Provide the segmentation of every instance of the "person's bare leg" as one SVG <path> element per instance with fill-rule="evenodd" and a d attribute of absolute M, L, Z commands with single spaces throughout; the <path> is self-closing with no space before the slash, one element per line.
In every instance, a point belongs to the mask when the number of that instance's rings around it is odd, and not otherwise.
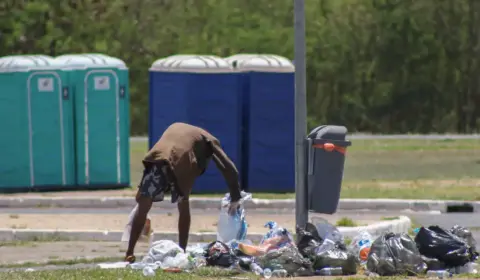
<path fill-rule="evenodd" d="M 134 217 L 127 251 L 126 253 L 126 257 L 133 256 L 135 247 L 138 240 L 143 230 L 146 221 L 147 215 L 151 208 L 153 202 L 151 198 L 147 197 L 143 197 L 138 194 L 137 195 L 138 211 Z"/>
<path fill-rule="evenodd" d="M 178 205 L 179 217 L 178 223 L 179 241 L 179 245 L 182 249 L 186 250 L 186 248 L 188 244 L 189 233 L 191 222 L 191 218 L 189 204 L 189 200 L 187 199 L 182 199 L 182 200 L 178 202 L 177 207 Z"/>

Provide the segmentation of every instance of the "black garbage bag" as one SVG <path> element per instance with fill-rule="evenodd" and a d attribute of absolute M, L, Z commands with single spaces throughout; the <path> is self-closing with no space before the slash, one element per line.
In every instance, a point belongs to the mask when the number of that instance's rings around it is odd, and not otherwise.
<path fill-rule="evenodd" d="M 263 268 L 268 268 L 272 270 L 283 269 L 287 271 L 288 275 L 293 276 L 308 276 L 313 275 L 312 265 L 309 259 L 303 257 L 296 246 L 294 244 L 290 244 L 280 248 L 268 251 L 266 254 L 258 257 L 254 260 Z"/>
<path fill-rule="evenodd" d="M 476 241 L 473 236 L 471 232 L 471 231 L 464 227 L 458 225 L 454 225 L 450 230 L 451 233 L 461 238 L 471 247 L 474 252 L 476 252 Z"/>
<path fill-rule="evenodd" d="M 319 247 L 323 242 L 323 241 L 319 235 L 317 230 L 315 226 L 311 223 L 307 223 L 304 230 L 298 226 L 296 228 L 297 241 L 296 244 L 298 249 L 303 256 L 308 258 L 315 255 L 315 248 Z"/>
<path fill-rule="evenodd" d="M 472 250 L 472 248 L 463 240 L 459 237 L 437 226 L 431 226 L 427 228 L 421 227 L 415 238 L 415 241 L 421 254 L 429 258 L 435 258 L 445 263 L 446 267 L 451 267 L 462 266 L 469 262 L 473 261 L 477 258 L 478 254 Z"/>
<path fill-rule="evenodd" d="M 343 275 L 353 275 L 357 273 L 357 264 L 356 257 L 352 253 L 348 252 L 346 246 L 338 242 L 334 242 L 328 239 L 326 239 L 321 246 L 316 248 L 313 257 L 313 268 L 316 270 L 320 270 L 327 267 L 341 267 L 342 269 Z"/>
<path fill-rule="evenodd" d="M 425 256 L 421 255 L 422 259 L 426 264 L 427 266 L 427 270 L 444 270 L 446 267 L 445 263 L 442 262 L 435 258 L 429 258 Z"/>
<path fill-rule="evenodd" d="M 338 242 L 334 242 L 328 239 L 324 240 L 320 237 L 316 228 L 313 224 L 307 223 L 304 230 L 298 226 L 296 227 L 297 239 L 297 246 L 302 255 L 312 261 L 314 270 L 319 270 L 326 267 L 342 267 L 343 275 L 349 275 L 356 274 L 357 270 L 357 265 L 355 256 L 347 251 L 345 244 Z"/>
<path fill-rule="evenodd" d="M 243 257 L 238 257 L 238 261 L 239 267 L 243 269 L 243 270 L 250 271 L 251 265 L 253 262 L 253 258 L 248 256 L 241 256 Z"/>
<path fill-rule="evenodd" d="M 406 234 L 396 234 L 389 232 L 391 233 L 385 233 L 374 241 L 370 250 L 367 261 L 367 269 L 382 276 L 386 276 L 401 275 L 405 274 L 410 275 L 416 275 L 425 272 L 426 268 L 426 265 L 423 261 L 414 241 Z"/>
<path fill-rule="evenodd" d="M 237 260 L 237 258 L 232 250 L 224 242 L 216 241 L 209 244 L 206 249 L 205 254 L 206 262 L 208 266 L 231 267 Z"/>

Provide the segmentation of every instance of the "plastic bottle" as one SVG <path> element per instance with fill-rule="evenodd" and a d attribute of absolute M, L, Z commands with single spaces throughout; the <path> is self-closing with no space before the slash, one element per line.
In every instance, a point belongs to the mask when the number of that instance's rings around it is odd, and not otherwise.
<path fill-rule="evenodd" d="M 263 277 L 266 279 L 270 279 L 272 276 L 272 271 L 268 268 L 267 268 L 263 270 Z"/>
<path fill-rule="evenodd" d="M 278 278 L 284 278 L 288 276 L 288 272 L 284 269 L 277 269 L 272 272 L 272 276 Z"/>
<path fill-rule="evenodd" d="M 361 265 L 365 265 L 367 261 L 370 250 L 373 240 L 372 236 L 368 232 L 368 231 L 363 230 L 357 235 L 353 238 L 352 243 L 349 247 L 349 248 L 357 257 L 360 262 Z"/>
<path fill-rule="evenodd" d="M 426 272 L 427 277 L 437 277 L 441 279 L 451 277 L 452 275 L 451 273 L 446 270 L 430 270 Z"/>
<path fill-rule="evenodd" d="M 257 264 L 253 262 L 250 265 L 250 270 L 258 276 L 262 275 L 264 272 L 264 270 Z"/>
<path fill-rule="evenodd" d="M 327 267 L 320 270 L 317 270 L 315 274 L 317 275 L 324 276 L 336 276 L 343 275 L 343 272 L 341 267 Z"/>
<path fill-rule="evenodd" d="M 155 272 L 152 267 L 148 266 L 144 267 L 143 271 L 143 275 L 147 277 L 153 277 L 155 276 Z"/>
<path fill-rule="evenodd" d="M 471 262 L 464 265 L 465 266 L 461 266 L 455 267 L 455 269 L 454 270 L 456 274 L 474 274 L 478 273 L 478 264 L 476 263 Z"/>

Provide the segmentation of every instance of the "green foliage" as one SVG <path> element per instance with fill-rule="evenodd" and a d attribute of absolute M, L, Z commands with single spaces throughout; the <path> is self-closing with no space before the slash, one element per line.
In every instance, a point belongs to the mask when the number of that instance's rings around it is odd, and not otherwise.
<path fill-rule="evenodd" d="M 324 0 L 306 2 L 307 40 L 307 57 L 309 126 L 327 123 L 344 124 L 352 131 L 365 131 L 391 133 L 462 132 L 480 132 L 480 46 L 480 0 Z M 294 46 L 293 15 L 293 0 L 244 0 L 240 1 L 210 0 L 67 0 L 63 1 L 47 0 L 24 1 L 4 0 L 0 2 L 0 55 L 40 53 L 55 56 L 67 53 L 102 52 L 125 60 L 131 70 L 131 97 L 132 134 L 145 134 L 147 128 L 148 104 L 148 67 L 158 58 L 180 53 L 212 54 L 224 56 L 240 53 L 273 53 L 293 59 Z"/>
<path fill-rule="evenodd" d="M 336 222 L 336 226 L 343 227 L 355 227 L 357 226 L 356 222 L 351 219 L 347 217 L 343 217 Z"/>

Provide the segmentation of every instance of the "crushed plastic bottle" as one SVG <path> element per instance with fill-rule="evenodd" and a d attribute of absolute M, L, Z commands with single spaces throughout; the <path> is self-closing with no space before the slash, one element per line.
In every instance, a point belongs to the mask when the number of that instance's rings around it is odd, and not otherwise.
<path fill-rule="evenodd" d="M 258 276 L 263 275 L 264 271 L 259 265 L 253 262 L 250 265 L 250 270 Z"/>
<path fill-rule="evenodd" d="M 317 275 L 324 276 L 338 276 L 343 275 L 343 272 L 341 267 L 327 267 L 320 270 L 318 270 L 314 273 Z"/>
<path fill-rule="evenodd" d="M 127 267 L 128 267 L 135 270 L 143 269 L 145 266 L 146 265 L 140 262 L 136 262 L 138 263 L 132 263 L 127 265 Z"/>
<path fill-rule="evenodd" d="M 463 266 L 459 266 L 454 269 L 455 274 L 477 274 L 478 272 L 478 264 L 473 262 L 469 262 Z"/>
<path fill-rule="evenodd" d="M 374 272 L 369 272 L 371 271 L 366 270 L 364 274 L 365 274 L 365 276 L 374 278 L 375 277 L 380 277 L 380 275 Z"/>
<path fill-rule="evenodd" d="M 284 278 L 288 277 L 288 272 L 284 269 L 277 269 L 272 272 L 272 276 L 276 278 Z"/>
<path fill-rule="evenodd" d="M 355 255 L 360 262 L 361 265 L 365 265 L 367 261 L 371 246 L 373 242 L 373 238 L 368 231 L 364 230 L 357 235 L 353 238 L 350 247 L 349 245 L 349 250 Z"/>
<path fill-rule="evenodd" d="M 263 273 L 263 277 L 266 279 L 270 279 L 272 276 L 272 272 L 269 268 L 265 268 L 267 269 L 264 269 Z"/>
<path fill-rule="evenodd" d="M 154 277 L 155 275 L 155 271 L 151 266 L 147 266 L 145 267 L 144 267 L 143 271 L 143 275 L 147 277 Z"/>
<path fill-rule="evenodd" d="M 438 278 L 440 279 L 452 277 L 452 273 L 446 270 L 428 270 L 426 274 L 427 277 Z"/>

